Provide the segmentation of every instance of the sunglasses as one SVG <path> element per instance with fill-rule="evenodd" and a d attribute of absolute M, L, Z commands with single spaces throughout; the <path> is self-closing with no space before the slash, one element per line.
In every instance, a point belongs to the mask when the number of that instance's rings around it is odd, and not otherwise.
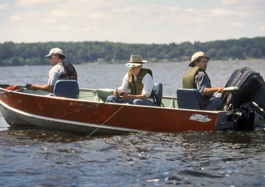
<path fill-rule="evenodd" d="M 55 57 L 53 55 L 49 57 L 49 61 L 52 57 Z"/>

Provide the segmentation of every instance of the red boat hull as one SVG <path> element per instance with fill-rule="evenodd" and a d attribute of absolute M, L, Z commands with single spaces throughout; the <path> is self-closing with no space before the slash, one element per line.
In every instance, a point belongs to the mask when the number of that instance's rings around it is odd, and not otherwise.
<path fill-rule="evenodd" d="M 192 130 L 193 131 L 214 131 L 218 129 L 217 125 L 223 120 L 224 112 L 208 111 L 196 110 L 178 109 L 158 107 L 140 106 L 124 104 L 109 103 L 95 102 L 83 100 L 54 97 L 35 95 L 1 89 L 0 92 L 1 110 L 2 114 L 8 123 L 12 126 L 20 125 L 27 126 L 41 126 L 40 122 L 34 123 L 34 119 L 36 120 L 40 118 L 47 121 L 45 127 L 56 129 L 63 129 L 63 123 L 68 124 L 64 129 L 67 129 L 70 123 L 72 127 L 70 131 L 76 131 L 80 132 L 80 130 L 74 130 L 75 123 L 80 124 L 85 128 L 81 128 L 81 133 L 89 134 L 95 127 L 102 128 L 108 134 L 114 129 L 115 132 L 128 132 L 146 131 L 159 132 L 175 132 Z M 27 118 L 23 117 L 24 121 L 20 123 L 18 120 L 12 120 L 12 117 L 8 116 L 8 112 L 22 116 L 27 116 L 32 119 L 27 122 Z M 58 122 L 58 127 L 49 125 L 51 120 Z M 88 128 L 85 130 L 86 125 Z"/>

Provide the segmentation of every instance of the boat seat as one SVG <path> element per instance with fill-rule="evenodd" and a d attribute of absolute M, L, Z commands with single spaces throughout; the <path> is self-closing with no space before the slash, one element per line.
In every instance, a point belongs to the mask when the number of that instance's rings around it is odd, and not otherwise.
<path fill-rule="evenodd" d="M 154 93 L 155 97 L 154 100 L 155 106 L 161 106 L 162 96 L 163 91 L 163 87 L 161 83 L 154 83 Z"/>
<path fill-rule="evenodd" d="M 192 109 L 202 109 L 204 106 L 204 101 L 199 92 L 197 89 L 177 89 L 177 97 L 179 108 Z"/>
<path fill-rule="evenodd" d="M 78 99 L 79 97 L 79 87 L 77 81 L 73 80 L 65 80 L 67 79 L 57 80 L 54 86 L 53 92 L 54 96 L 63 97 Z"/>

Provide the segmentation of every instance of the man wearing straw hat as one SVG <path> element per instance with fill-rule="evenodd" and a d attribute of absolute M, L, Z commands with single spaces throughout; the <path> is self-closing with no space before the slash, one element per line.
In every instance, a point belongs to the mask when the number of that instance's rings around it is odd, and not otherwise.
<path fill-rule="evenodd" d="M 210 57 L 205 55 L 203 52 L 199 51 L 199 52 L 194 53 L 189 64 L 190 68 L 191 66 L 192 68 L 188 70 L 185 74 L 183 78 L 183 88 L 190 88 L 197 89 L 204 100 L 204 106 L 203 110 L 215 110 L 219 108 L 222 104 L 221 96 L 223 92 L 223 87 L 211 87 L 211 82 L 209 77 L 206 72 L 208 61 L 212 58 Z M 213 96 L 215 92 L 216 92 L 220 93 L 215 97 L 213 97 Z"/>
<path fill-rule="evenodd" d="M 138 105 L 145 105 L 154 106 L 154 95 L 153 91 L 154 83 L 152 76 L 152 71 L 149 69 L 142 68 L 142 65 L 146 63 L 148 61 L 142 60 L 142 56 L 136 55 L 131 55 L 130 62 L 126 64 L 126 67 L 129 67 L 128 73 L 124 76 L 123 81 L 121 86 L 113 92 L 113 96 L 109 96 L 106 101 L 108 102 L 123 103 L 128 103 Z M 126 94 L 130 91 L 130 95 Z"/>

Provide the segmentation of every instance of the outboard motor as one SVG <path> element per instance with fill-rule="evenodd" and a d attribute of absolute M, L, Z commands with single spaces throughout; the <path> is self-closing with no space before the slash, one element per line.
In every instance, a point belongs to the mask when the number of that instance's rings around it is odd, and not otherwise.
<path fill-rule="evenodd" d="M 247 67 L 242 68 L 238 69 L 233 72 L 225 86 L 226 87 L 238 87 L 239 90 L 226 93 L 225 92 L 222 96 L 223 103 L 227 105 L 228 121 L 232 120 L 234 123 L 234 128 L 237 130 L 252 130 L 254 127 L 255 114 L 258 113 L 265 118 L 265 112 L 262 110 L 265 109 L 265 83 L 262 76 L 257 72 Z"/>

